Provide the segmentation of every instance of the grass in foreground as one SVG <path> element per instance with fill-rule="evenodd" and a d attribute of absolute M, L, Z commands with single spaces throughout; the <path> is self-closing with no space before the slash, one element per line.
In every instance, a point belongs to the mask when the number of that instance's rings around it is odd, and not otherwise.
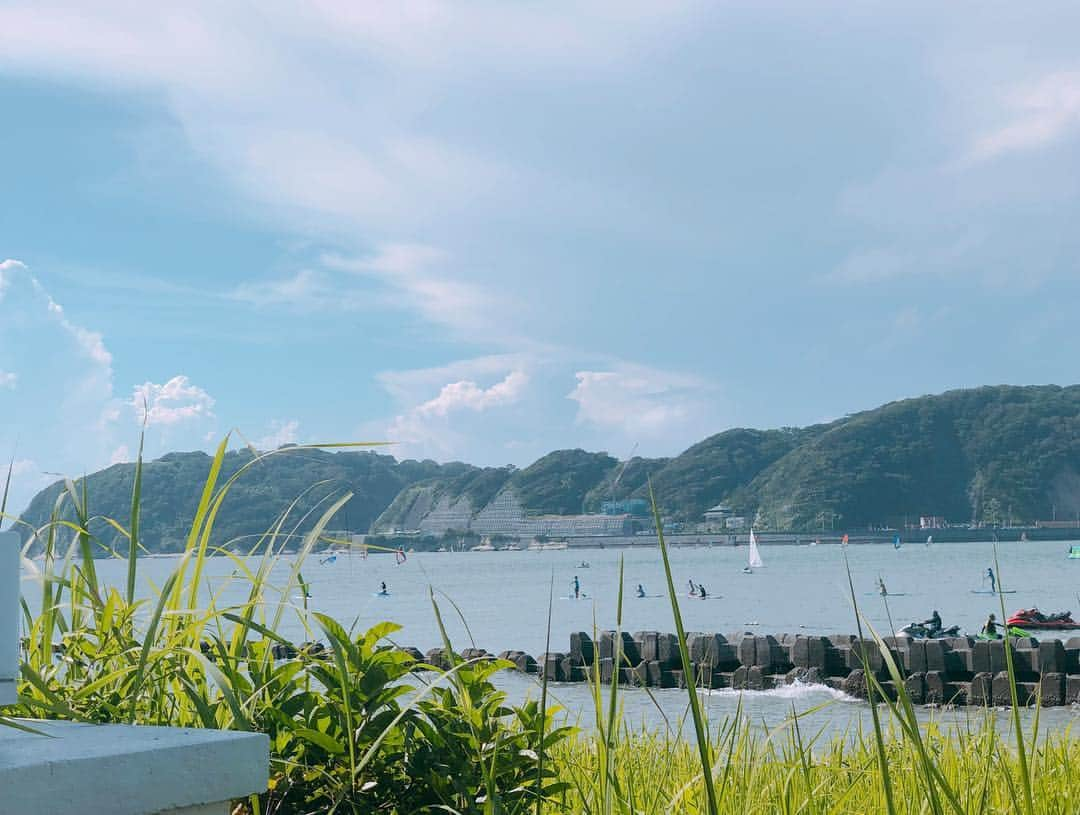
<path fill-rule="evenodd" d="M 561 726 L 542 684 L 539 701 L 511 707 L 491 680 L 504 663 L 451 658 L 442 668 L 421 665 L 389 642 L 396 628 L 388 622 L 361 633 L 289 602 L 302 581 L 299 569 L 348 495 L 325 499 L 316 517 L 297 518 L 289 506 L 251 550 L 255 565 L 211 545 L 214 518 L 240 472 L 219 484 L 224 441 L 214 459 L 181 559 L 151 599 L 137 599 L 141 463 L 137 463 L 129 525 L 106 519 L 130 544 L 123 590 L 100 583 L 91 557 L 103 548 L 90 532 L 93 517 L 84 483 L 69 482 L 50 523 L 33 533 L 42 550 L 40 608 L 23 607 L 25 633 L 19 706 L 13 714 L 78 720 L 257 730 L 270 735 L 271 788 L 237 807 L 253 813 L 621 813 L 991 813 L 1080 812 L 1076 741 L 1069 733 L 1017 738 L 1019 716 L 1009 732 L 999 733 L 993 716 L 974 716 L 969 727 L 946 730 L 920 723 L 906 695 L 875 710 L 871 730 L 827 743 L 801 730 L 799 717 L 768 733 L 738 715 L 710 724 L 694 689 L 688 690 L 689 740 L 628 729 L 622 719 L 619 685 L 602 688 L 595 664 L 592 687 L 596 726 L 589 734 Z M 226 607 L 201 579 L 206 557 L 215 552 L 231 557 L 248 591 L 246 601 Z M 309 526 L 285 587 L 268 585 L 269 572 L 300 525 Z M 327 643 L 325 653 L 296 648 L 294 657 L 278 658 L 295 647 L 277 632 L 290 614 L 298 615 L 310 637 Z M 662 532 L 659 537 L 684 663 L 690 662 Z M 883 650 L 890 672 L 898 669 Z"/>

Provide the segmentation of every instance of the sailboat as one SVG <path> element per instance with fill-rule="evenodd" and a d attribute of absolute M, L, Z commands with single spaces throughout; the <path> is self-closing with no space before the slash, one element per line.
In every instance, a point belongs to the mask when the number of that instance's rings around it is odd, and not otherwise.
<path fill-rule="evenodd" d="M 751 528 L 749 535 L 749 557 L 747 571 L 756 568 L 762 568 L 764 565 L 759 553 L 756 536 Z"/>

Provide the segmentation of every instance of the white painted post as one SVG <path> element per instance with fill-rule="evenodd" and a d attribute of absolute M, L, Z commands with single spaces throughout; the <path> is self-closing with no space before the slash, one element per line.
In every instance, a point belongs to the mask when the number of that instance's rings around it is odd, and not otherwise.
<path fill-rule="evenodd" d="M 18 674 L 18 619 L 20 582 L 20 539 L 17 533 L 10 532 L 0 532 L 0 705 L 14 704 L 17 700 L 16 678 Z"/>

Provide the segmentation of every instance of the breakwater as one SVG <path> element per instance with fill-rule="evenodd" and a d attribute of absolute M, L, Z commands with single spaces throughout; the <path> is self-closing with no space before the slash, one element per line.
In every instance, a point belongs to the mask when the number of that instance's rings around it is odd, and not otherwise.
<path fill-rule="evenodd" d="M 867 670 L 879 680 L 886 694 L 895 699 L 897 689 L 888 670 L 883 650 L 872 640 L 850 635 L 817 636 L 801 634 L 764 635 L 745 632 L 731 634 L 693 633 L 686 635 L 692 676 L 685 675 L 676 635 L 652 631 L 627 632 L 603 631 L 594 638 L 584 631 L 571 634 L 568 651 L 545 653 L 536 658 L 521 651 L 505 651 L 497 655 L 520 670 L 559 682 L 589 682 L 598 668 L 601 682 L 653 688 L 697 687 L 766 690 L 797 682 L 822 684 L 861 699 L 867 696 Z M 1006 671 L 1005 641 L 960 637 L 925 640 L 889 636 L 884 642 L 902 676 L 903 685 L 914 704 L 1006 706 L 1011 703 L 1010 679 Z M 1080 703 L 1080 638 L 1010 638 L 1018 698 L 1022 704 L 1062 705 Z M 413 654 L 434 667 L 449 668 L 451 663 L 444 649 L 436 648 L 423 655 L 411 648 Z M 465 649 L 460 656 L 469 659 L 494 657 L 481 649 Z"/>

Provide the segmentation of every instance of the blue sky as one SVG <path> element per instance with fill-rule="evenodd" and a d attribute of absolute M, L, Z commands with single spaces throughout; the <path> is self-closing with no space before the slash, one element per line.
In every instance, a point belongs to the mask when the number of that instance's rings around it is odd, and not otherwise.
<path fill-rule="evenodd" d="M 1080 61 L 1073 41 L 1080 10 L 1066 3 L 1024 8 L 985 4 L 677 3 L 351 3 L 323 0 L 305 4 L 191 4 L 165 13 L 152 3 L 7 2 L 0 11 L 0 453 L 16 457 L 15 506 L 58 473 L 77 474 L 130 458 L 148 405 L 148 453 L 208 447 L 233 428 L 262 448 L 290 441 L 393 440 L 397 455 L 520 466 L 560 446 L 664 456 L 726 427 L 798 425 L 829 419 L 896 398 L 986 383 L 1076 383 L 1080 160 Z"/>

